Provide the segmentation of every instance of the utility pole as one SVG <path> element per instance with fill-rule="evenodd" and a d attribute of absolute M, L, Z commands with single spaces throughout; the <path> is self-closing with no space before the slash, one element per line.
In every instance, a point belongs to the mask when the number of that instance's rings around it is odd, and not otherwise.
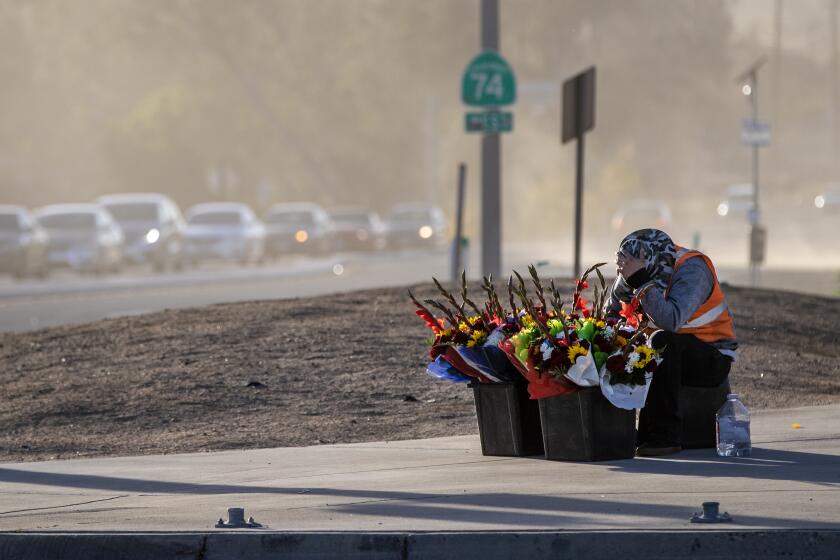
<path fill-rule="evenodd" d="M 763 127 L 758 119 L 758 83 L 757 72 L 765 64 L 766 60 L 763 56 L 746 70 L 737 80 L 742 84 L 742 93 L 749 98 L 751 116 L 745 128 L 749 129 L 749 134 L 744 139 L 752 148 L 752 207 L 749 215 L 750 227 L 750 256 L 749 261 L 751 281 L 753 286 L 757 286 L 760 279 L 760 264 L 764 261 L 765 229 L 760 225 L 761 220 L 759 200 L 759 147 L 769 143 L 769 129 L 762 131 Z M 765 131 L 767 138 L 763 138 Z"/>
<path fill-rule="evenodd" d="M 486 276 L 491 274 L 497 278 L 501 277 L 501 201 L 500 170 L 501 148 L 499 132 L 487 132 L 482 135 L 481 156 L 481 273 Z M 498 0 L 480 0 L 481 46 L 482 51 L 499 51 L 499 15 Z"/>
<path fill-rule="evenodd" d="M 830 41 L 831 54 L 830 58 L 831 70 L 831 85 L 832 83 L 830 108 L 832 117 L 832 146 L 831 157 L 834 161 L 840 154 L 840 125 L 837 124 L 840 119 L 840 110 L 838 110 L 838 103 L 840 100 L 840 81 L 838 81 L 838 49 L 837 20 L 838 4 L 837 0 L 830 0 L 829 9 Z"/>
<path fill-rule="evenodd" d="M 782 76 L 782 50 L 783 30 L 784 0 L 775 0 L 774 11 L 774 40 L 773 53 L 774 69 L 773 74 L 772 109 L 771 116 L 776 134 L 776 148 L 771 162 L 774 175 L 778 176 L 778 172 L 782 169 L 782 159 L 784 155 L 779 146 L 779 138 L 778 134 L 781 118 L 780 119 L 781 109 L 780 103 Z"/>

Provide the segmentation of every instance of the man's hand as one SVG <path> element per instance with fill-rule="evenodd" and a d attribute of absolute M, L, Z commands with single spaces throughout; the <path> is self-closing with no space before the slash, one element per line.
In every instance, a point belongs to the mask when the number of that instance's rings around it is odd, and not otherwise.
<path fill-rule="evenodd" d="M 616 252 L 616 258 L 617 272 L 626 280 L 632 276 L 633 274 L 646 267 L 645 255 L 644 248 L 640 248 L 640 258 L 634 257 L 622 251 Z"/>

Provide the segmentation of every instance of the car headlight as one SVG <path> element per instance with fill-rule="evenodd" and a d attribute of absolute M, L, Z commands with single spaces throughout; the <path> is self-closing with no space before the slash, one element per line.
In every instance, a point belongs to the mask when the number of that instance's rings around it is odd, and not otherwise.
<path fill-rule="evenodd" d="M 433 230 L 431 226 L 425 225 L 420 227 L 418 231 L 418 235 L 423 239 L 427 239 L 431 238 L 433 234 Z"/>
<path fill-rule="evenodd" d="M 729 210 L 729 206 L 727 203 L 723 202 L 718 205 L 717 212 L 720 216 L 725 216 L 728 214 Z"/>
<path fill-rule="evenodd" d="M 307 231 L 303 230 L 299 230 L 295 233 L 294 237 L 296 241 L 300 243 L 304 243 L 309 239 L 309 235 Z"/>
<path fill-rule="evenodd" d="M 145 241 L 149 244 L 153 244 L 158 241 L 160 237 L 160 233 L 158 229 L 152 228 L 146 233 L 145 237 Z"/>
<path fill-rule="evenodd" d="M 825 205 L 825 197 L 821 195 L 819 195 L 815 197 L 814 202 L 815 207 L 819 209 L 823 208 Z"/>

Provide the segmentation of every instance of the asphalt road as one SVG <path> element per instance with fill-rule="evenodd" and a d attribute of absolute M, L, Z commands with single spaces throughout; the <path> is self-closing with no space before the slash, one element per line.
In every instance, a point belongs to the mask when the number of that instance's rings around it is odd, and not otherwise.
<path fill-rule="evenodd" d="M 180 273 L 158 274 L 137 270 L 112 277 L 99 278 L 81 277 L 67 273 L 42 281 L 14 282 L 8 279 L 0 281 L 0 332 L 22 331 L 67 324 L 78 324 L 106 318 L 227 302 L 313 296 L 321 294 L 389 286 L 396 286 L 428 281 L 432 275 L 445 279 L 449 273 L 449 260 L 445 251 L 431 252 L 407 251 L 402 253 L 348 254 L 316 259 L 302 259 L 258 267 L 238 268 L 213 265 Z M 762 277 L 762 286 L 827 295 L 838 295 L 840 280 L 837 271 L 801 271 L 765 271 Z M 719 273 L 721 279 L 739 285 L 745 285 L 750 281 L 746 270 L 724 270 Z M 543 276 L 570 274 L 569 267 L 538 260 Z M 524 271 L 531 257 L 506 255 L 505 268 L 515 268 Z M 477 270 L 477 264 L 473 257 L 470 270 Z"/>
<path fill-rule="evenodd" d="M 83 323 L 105 318 L 146 313 L 166 309 L 193 307 L 216 303 L 310 296 L 384 286 L 405 285 L 428 279 L 433 275 L 443 278 L 448 274 L 448 259 L 443 252 L 406 252 L 386 255 L 340 255 L 326 258 L 294 261 L 268 266 L 249 268 L 228 268 L 218 265 L 174 274 L 153 274 L 142 271 L 106 278 L 86 278 L 68 274 L 44 281 L 14 283 L 10 281 L 0 284 L 0 332 L 21 331 L 59 325 Z"/>

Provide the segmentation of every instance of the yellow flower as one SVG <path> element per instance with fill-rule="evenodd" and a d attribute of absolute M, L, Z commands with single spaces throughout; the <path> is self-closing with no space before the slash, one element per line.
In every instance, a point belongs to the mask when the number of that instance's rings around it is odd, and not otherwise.
<path fill-rule="evenodd" d="M 576 344 L 568 348 L 568 356 L 571 363 L 574 364 L 578 356 L 585 356 L 588 354 L 588 350 L 583 347 L 579 344 Z"/>
<path fill-rule="evenodd" d="M 461 332 L 467 333 L 470 331 L 470 327 L 464 322 L 460 322 L 458 327 Z"/>
<path fill-rule="evenodd" d="M 594 322 L 597 329 L 602 329 L 606 327 L 606 325 L 605 321 L 601 320 L 598 320 Z"/>
<path fill-rule="evenodd" d="M 618 347 L 623 347 L 627 345 L 628 341 L 624 337 L 620 336 L 616 336 L 615 341 L 616 345 L 620 346 Z"/>
<path fill-rule="evenodd" d="M 536 325 L 534 320 L 531 316 L 526 314 L 522 316 L 521 320 L 523 327 L 527 328 L 531 328 L 535 326 Z"/>
<path fill-rule="evenodd" d="M 468 348 L 484 342 L 487 336 L 486 332 L 482 330 L 475 330 L 471 336 L 471 340 L 467 344 Z"/>
<path fill-rule="evenodd" d="M 444 330 L 440 333 L 442 337 L 450 337 L 454 335 L 456 330 L 452 327 L 451 327 Z"/>
<path fill-rule="evenodd" d="M 481 317 L 476 315 L 469 318 L 468 319 L 469 324 L 472 326 L 473 326 L 481 320 Z"/>
<path fill-rule="evenodd" d="M 635 367 L 639 369 L 643 368 L 653 359 L 654 355 L 654 351 L 651 347 L 645 346 L 638 346 L 634 349 L 639 355 L 639 359 L 636 364 Z"/>

